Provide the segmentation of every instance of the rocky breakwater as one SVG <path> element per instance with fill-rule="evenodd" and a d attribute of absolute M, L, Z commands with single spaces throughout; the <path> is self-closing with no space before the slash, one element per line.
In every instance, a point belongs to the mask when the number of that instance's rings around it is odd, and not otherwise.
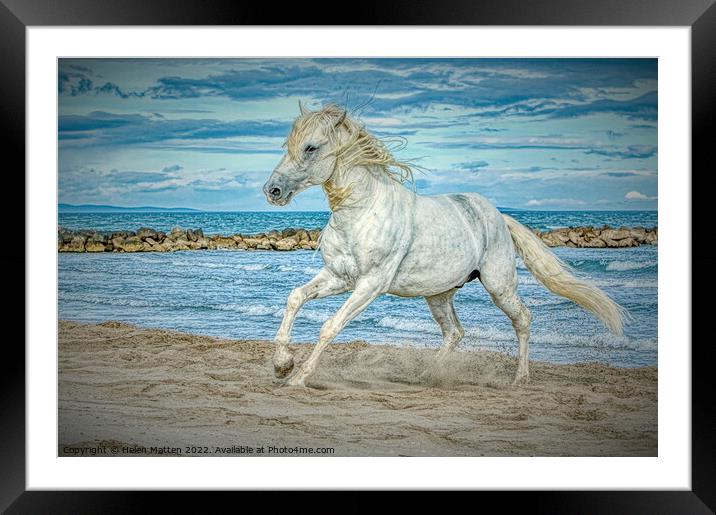
<path fill-rule="evenodd" d="M 141 228 L 135 232 L 127 231 L 108 233 L 93 231 L 76 231 L 60 228 L 58 232 L 58 251 L 63 252 L 165 252 L 207 249 L 269 250 L 285 251 L 296 250 L 316 250 L 321 229 L 289 229 L 249 235 L 235 234 L 231 236 L 217 235 L 205 236 L 201 229 L 183 229 L 176 227 L 167 233 L 148 228 Z M 658 228 L 632 227 L 612 228 L 608 226 L 600 227 L 579 227 L 561 228 L 543 232 L 536 230 L 532 230 L 547 245 L 551 247 L 562 246 L 584 248 L 616 248 L 633 247 L 645 244 L 657 245 L 658 239 Z"/>
<path fill-rule="evenodd" d="M 544 232 L 533 230 L 547 246 L 552 247 L 563 246 L 581 248 L 619 248 L 640 246 L 645 244 L 658 245 L 658 228 L 630 227 L 613 228 L 609 226 L 597 227 L 586 226 L 588 227 L 578 227 L 560 228 Z"/>
<path fill-rule="evenodd" d="M 231 236 L 217 235 L 205 236 L 202 229 L 185 229 L 174 227 L 169 234 L 149 228 L 141 228 L 136 231 L 121 231 L 111 233 L 85 230 L 75 231 L 62 228 L 58 229 L 58 252 L 169 252 L 187 250 L 214 249 L 258 250 L 273 250 L 284 251 L 305 249 L 312 250 L 317 249 L 320 229 L 288 229 L 250 235 L 236 234 Z"/>

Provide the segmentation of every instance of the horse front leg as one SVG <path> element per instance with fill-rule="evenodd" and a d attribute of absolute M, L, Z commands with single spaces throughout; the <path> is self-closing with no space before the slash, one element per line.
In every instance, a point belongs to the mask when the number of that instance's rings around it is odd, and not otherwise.
<path fill-rule="evenodd" d="M 346 325 L 358 315 L 383 292 L 383 287 L 388 283 L 375 279 L 365 279 L 358 282 L 353 292 L 334 316 L 324 323 L 320 332 L 319 340 L 311 354 L 299 369 L 286 381 L 289 386 L 304 386 L 307 378 L 314 373 L 320 356 L 325 349 L 335 338 Z"/>
<path fill-rule="evenodd" d="M 289 295 L 283 318 L 275 339 L 276 347 L 273 359 L 274 370 L 277 377 L 282 378 L 288 375 L 294 367 L 293 355 L 287 347 L 290 341 L 292 328 L 297 314 L 301 308 L 307 301 L 345 292 L 347 288 L 345 282 L 331 274 L 328 270 L 322 269 L 319 274 L 306 284 L 293 290 Z"/>

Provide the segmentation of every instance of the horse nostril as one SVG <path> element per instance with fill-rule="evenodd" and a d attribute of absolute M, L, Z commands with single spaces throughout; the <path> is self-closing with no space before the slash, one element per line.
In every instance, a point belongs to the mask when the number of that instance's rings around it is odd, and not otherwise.
<path fill-rule="evenodd" d="M 273 197 L 279 197 L 281 193 L 281 191 L 280 189 L 276 187 L 273 187 L 269 189 L 269 194 Z"/>

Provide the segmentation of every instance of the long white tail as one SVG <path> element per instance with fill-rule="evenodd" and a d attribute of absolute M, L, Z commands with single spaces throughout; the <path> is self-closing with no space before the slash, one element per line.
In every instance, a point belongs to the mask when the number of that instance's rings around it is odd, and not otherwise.
<path fill-rule="evenodd" d="M 595 286 L 574 276 L 570 271 L 569 266 L 552 253 L 546 245 L 529 229 L 508 215 L 503 215 L 517 251 L 522 258 L 528 270 L 546 287 L 554 293 L 571 300 L 596 315 L 607 327 L 613 333 L 619 335 L 623 334 L 623 325 L 629 317 L 628 312 L 605 293 Z"/>

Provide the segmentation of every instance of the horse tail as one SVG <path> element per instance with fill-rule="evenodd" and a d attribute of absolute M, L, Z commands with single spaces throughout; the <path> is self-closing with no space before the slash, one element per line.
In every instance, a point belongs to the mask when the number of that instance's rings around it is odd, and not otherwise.
<path fill-rule="evenodd" d="M 591 283 L 579 279 L 572 274 L 568 265 L 561 260 L 529 229 L 511 217 L 503 214 L 506 223 L 517 251 L 522 258 L 528 270 L 549 290 L 576 303 L 592 313 L 603 322 L 612 333 L 619 335 L 623 334 L 623 324 L 630 319 L 627 310 L 618 304 L 604 292 Z"/>

